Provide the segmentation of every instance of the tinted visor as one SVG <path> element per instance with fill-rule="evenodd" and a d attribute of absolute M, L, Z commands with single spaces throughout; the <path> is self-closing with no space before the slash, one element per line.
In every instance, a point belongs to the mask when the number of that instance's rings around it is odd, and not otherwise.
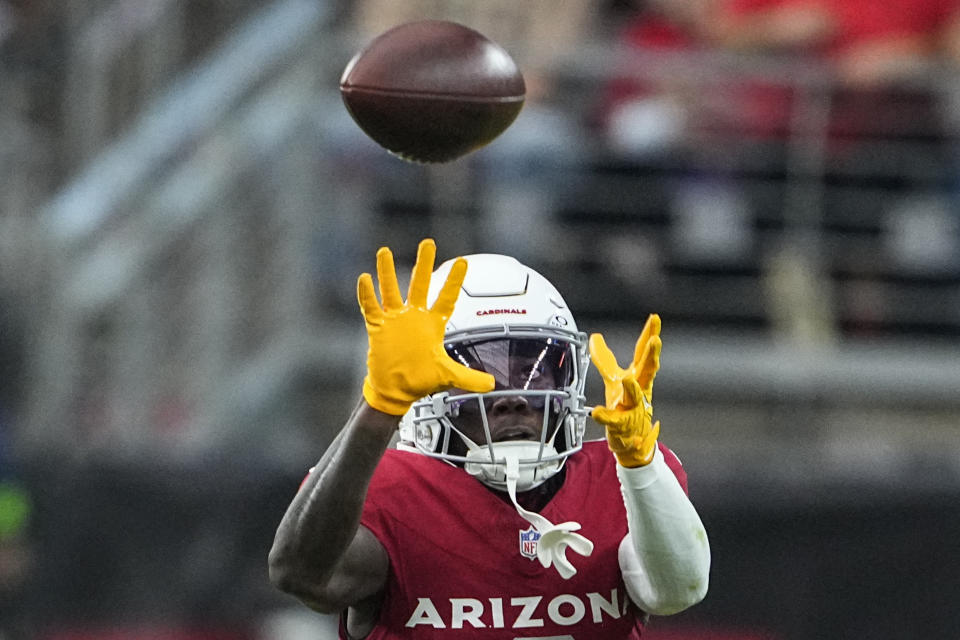
<path fill-rule="evenodd" d="M 502 338 L 477 342 L 446 344 L 445 349 L 454 360 L 472 369 L 486 372 L 494 376 L 496 384 L 495 389 L 538 390 L 561 389 L 571 384 L 573 377 L 572 351 L 568 343 L 552 339 L 530 339 Z"/>

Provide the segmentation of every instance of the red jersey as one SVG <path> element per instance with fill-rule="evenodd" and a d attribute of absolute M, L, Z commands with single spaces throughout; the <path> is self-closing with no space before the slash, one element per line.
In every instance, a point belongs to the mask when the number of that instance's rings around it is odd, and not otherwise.
<path fill-rule="evenodd" d="M 566 581 L 552 568 L 543 568 L 535 558 L 533 527 L 518 514 L 513 506 L 461 469 L 417 453 L 389 449 L 373 475 L 361 522 L 374 533 L 389 554 L 390 568 L 379 620 L 368 639 L 512 639 L 559 638 L 581 640 L 640 639 L 644 614 L 629 601 L 619 569 L 618 547 L 628 528 L 615 460 L 603 440 L 584 443 L 583 450 L 567 459 L 563 486 L 540 513 L 554 523 L 574 521 L 583 525 L 579 532 L 595 544 L 593 554 L 587 557 L 567 552 L 578 573 Z M 686 491 L 686 476 L 674 454 L 661 445 L 667 462 Z"/>

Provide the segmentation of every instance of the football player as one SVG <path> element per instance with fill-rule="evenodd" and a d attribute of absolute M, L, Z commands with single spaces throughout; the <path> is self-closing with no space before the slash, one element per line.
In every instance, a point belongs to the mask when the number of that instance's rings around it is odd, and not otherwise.
<path fill-rule="evenodd" d="M 507 255 L 479 254 L 444 262 L 433 274 L 436 247 L 430 239 L 421 242 L 405 301 L 401 296 L 390 249 L 377 252 L 378 301 L 371 274 L 360 275 L 357 292 L 370 343 L 361 401 L 326 452 L 307 476 L 280 523 L 268 563 L 274 584 L 319 612 L 341 612 L 341 638 L 566 638 L 605 640 L 640 637 L 648 615 L 674 615 L 700 601 L 707 592 L 710 554 L 706 532 L 686 493 L 686 475 L 674 453 L 658 442 L 659 422 L 653 422 L 651 395 L 661 349 L 659 316 L 651 315 L 638 339 L 632 363 L 622 369 L 600 334 L 583 335 L 559 292 L 541 275 Z M 586 371 L 592 359 L 605 383 L 605 405 L 587 410 L 584 393 Z M 606 439 L 584 441 L 587 414 L 606 428 Z"/>

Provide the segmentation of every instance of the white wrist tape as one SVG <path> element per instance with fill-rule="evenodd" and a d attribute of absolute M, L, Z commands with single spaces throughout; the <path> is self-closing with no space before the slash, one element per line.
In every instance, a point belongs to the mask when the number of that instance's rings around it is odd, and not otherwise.
<path fill-rule="evenodd" d="M 648 466 L 629 468 L 616 465 L 626 509 L 629 531 L 621 543 L 619 550 L 620 567 L 629 596 L 642 610 L 655 615 L 671 615 L 699 602 L 706 594 L 709 579 L 710 551 L 706 532 L 698 514 L 664 459 L 658 447 L 653 460 Z"/>

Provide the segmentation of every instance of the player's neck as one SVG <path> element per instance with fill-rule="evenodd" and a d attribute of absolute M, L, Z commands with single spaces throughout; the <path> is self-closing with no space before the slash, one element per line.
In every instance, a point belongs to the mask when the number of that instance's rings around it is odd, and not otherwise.
<path fill-rule="evenodd" d="M 565 476 L 565 469 L 561 469 L 559 472 L 540 485 L 532 489 L 522 492 L 516 494 L 518 504 L 526 510 L 537 512 L 543 510 L 563 484 Z M 494 490 L 505 502 L 510 503 L 510 499 L 506 491 Z"/>

